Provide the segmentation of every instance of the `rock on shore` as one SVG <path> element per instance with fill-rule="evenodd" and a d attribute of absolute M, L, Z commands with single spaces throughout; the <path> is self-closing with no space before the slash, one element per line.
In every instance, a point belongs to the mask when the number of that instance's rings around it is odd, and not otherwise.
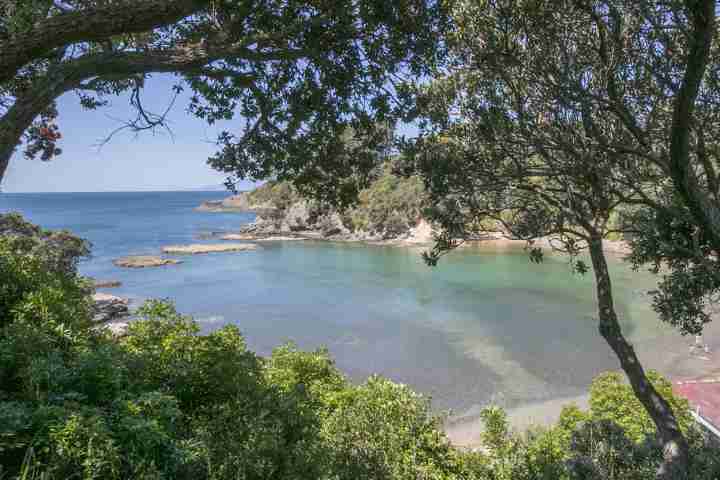
<path fill-rule="evenodd" d="M 128 331 L 129 323 L 122 321 L 112 321 L 95 328 L 103 329 L 109 331 L 112 336 L 118 338 L 124 337 L 128 335 Z"/>
<path fill-rule="evenodd" d="M 163 253 L 178 254 L 203 254 L 210 253 L 231 252 L 248 251 L 257 249 L 258 245 L 243 243 L 227 243 L 223 244 L 201 244 L 183 245 L 167 246 L 162 248 Z"/>
<path fill-rule="evenodd" d="M 241 226 L 236 233 L 225 234 L 218 237 L 223 240 L 234 241 L 240 240 L 261 242 L 271 241 L 323 240 L 336 241 L 362 242 L 382 244 L 411 245 L 430 244 L 433 240 L 433 228 L 426 220 L 420 219 L 414 227 L 393 234 L 361 231 L 352 231 L 344 225 L 339 214 L 335 212 L 331 212 L 318 216 L 307 215 L 301 206 L 295 205 L 280 215 L 276 212 L 258 214 L 255 222 Z"/>
<path fill-rule="evenodd" d="M 113 337 L 120 338 L 126 336 L 130 319 L 129 300 L 118 296 L 102 293 L 96 293 L 92 295 L 93 305 L 93 323 L 97 324 L 92 329 L 101 330 L 108 330 Z"/>
<path fill-rule="evenodd" d="M 113 264 L 119 267 L 130 268 L 139 268 L 156 267 L 183 263 L 179 260 L 163 258 L 158 256 L 127 256 L 114 260 Z"/>
<path fill-rule="evenodd" d="M 91 297 L 94 303 L 93 308 L 93 323 L 103 323 L 125 317 L 129 316 L 129 303 L 127 299 L 113 295 L 102 293 L 96 293 Z"/>

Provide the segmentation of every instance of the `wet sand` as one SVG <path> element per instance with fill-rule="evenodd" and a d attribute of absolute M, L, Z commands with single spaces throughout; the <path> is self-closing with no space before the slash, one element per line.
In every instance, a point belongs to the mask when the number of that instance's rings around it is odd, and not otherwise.
<path fill-rule="evenodd" d="M 703 342 L 709 346 L 709 354 L 700 351 L 691 352 L 691 347 L 695 341 L 695 337 L 676 335 L 647 340 L 635 344 L 636 351 L 646 370 L 656 370 L 672 381 L 678 381 L 720 375 L 720 317 L 716 319 L 705 327 Z M 556 423 L 564 406 L 574 404 L 583 409 L 588 409 L 589 394 L 585 393 L 577 396 L 558 398 L 516 406 L 506 409 L 511 427 L 518 432 L 522 432 L 533 426 L 549 426 Z M 482 407 L 476 406 L 461 414 L 452 416 L 446 421 L 445 430 L 452 443 L 457 446 L 471 448 L 480 446 L 479 437 L 482 431 L 482 424 L 479 417 Z M 588 379 L 588 385 L 592 379 Z"/>

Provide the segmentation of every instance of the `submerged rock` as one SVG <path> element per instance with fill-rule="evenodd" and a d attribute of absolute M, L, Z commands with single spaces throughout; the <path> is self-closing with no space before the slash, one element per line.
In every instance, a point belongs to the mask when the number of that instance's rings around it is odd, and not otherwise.
<path fill-rule="evenodd" d="M 238 233 L 234 234 L 227 234 L 220 237 L 220 239 L 232 241 L 233 240 L 239 240 L 263 242 L 280 241 L 296 241 L 307 240 L 307 237 L 302 236 L 276 235 L 264 235 L 244 233 Z"/>
<path fill-rule="evenodd" d="M 185 245 L 167 246 L 162 248 L 163 253 L 180 254 L 201 254 L 212 253 L 229 252 L 248 251 L 258 249 L 257 245 L 244 243 L 228 243 L 224 244 L 197 244 Z"/>
<path fill-rule="evenodd" d="M 91 297 L 94 303 L 93 308 L 93 322 L 98 323 L 103 323 L 129 316 L 129 301 L 124 298 L 104 293 L 96 293 Z"/>
<path fill-rule="evenodd" d="M 113 264 L 119 267 L 130 268 L 137 268 L 156 267 L 183 263 L 179 260 L 163 258 L 158 256 L 127 256 L 114 260 Z"/>
<path fill-rule="evenodd" d="M 119 281 L 115 280 L 94 280 L 93 278 L 93 286 L 95 289 L 102 288 L 116 288 L 121 286 L 123 284 Z"/>

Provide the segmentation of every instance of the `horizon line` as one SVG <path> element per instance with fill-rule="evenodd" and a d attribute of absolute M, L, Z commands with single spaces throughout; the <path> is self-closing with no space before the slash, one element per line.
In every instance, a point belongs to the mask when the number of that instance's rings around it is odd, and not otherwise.
<path fill-rule="evenodd" d="M 228 190 L 212 189 L 205 189 L 186 188 L 182 189 L 158 189 L 136 190 L 119 190 L 79 191 L 13 191 L 9 192 L 0 190 L 0 194 L 44 194 L 93 193 L 178 193 L 183 192 L 188 193 L 192 192 L 213 193 L 233 193 Z M 238 193 L 250 191 L 249 189 L 247 190 L 238 190 Z"/>

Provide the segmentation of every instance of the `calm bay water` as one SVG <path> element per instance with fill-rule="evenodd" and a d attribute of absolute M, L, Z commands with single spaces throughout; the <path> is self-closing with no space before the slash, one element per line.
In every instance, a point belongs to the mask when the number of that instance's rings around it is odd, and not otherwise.
<path fill-rule="evenodd" d="M 418 249 L 318 242 L 292 242 L 264 243 L 258 251 L 185 257 L 182 265 L 154 269 L 130 270 L 113 267 L 112 259 L 129 254 L 158 254 L 162 245 L 199 242 L 203 233 L 232 230 L 254 218 L 251 214 L 201 213 L 192 210 L 203 201 L 223 198 L 224 192 L 0 194 L 0 212 L 18 211 L 45 228 L 65 228 L 93 242 L 93 258 L 81 264 L 82 273 L 96 278 L 121 280 L 123 286 L 110 292 L 131 298 L 136 305 L 146 298 L 172 298 L 181 312 L 193 315 L 207 331 L 229 322 L 239 325 L 252 349 L 264 354 L 285 341 L 293 340 L 303 348 L 328 347 L 342 370 L 358 381 L 377 372 L 432 396 L 436 406 L 462 412 L 492 400 L 508 407 L 584 393 L 594 374 L 617 367 L 617 363 L 596 332 L 592 278 L 571 275 L 566 260 L 551 257 L 541 266 L 531 265 L 522 249 L 467 248 L 449 255 L 436 270 L 422 264 Z M 655 352 L 660 344 L 684 350 L 686 341 L 657 322 L 643 293 L 653 285 L 651 276 L 633 273 L 617 259 L 611 263 L 624 330 L 640 351 Z M 671 372 L 673 356 L 647 353 L 652 367 Z"/>

